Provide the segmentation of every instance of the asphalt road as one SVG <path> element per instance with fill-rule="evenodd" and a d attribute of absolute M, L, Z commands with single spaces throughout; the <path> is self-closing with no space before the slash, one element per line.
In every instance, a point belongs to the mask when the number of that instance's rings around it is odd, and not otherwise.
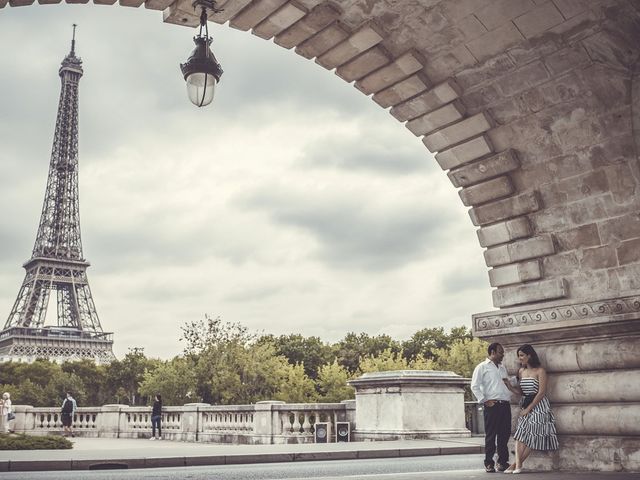
<path fill-rule="evenodd" d="M 18 472 L 0 473 L 0 480 L 48 480 L 57 479 L 72 480 L 76 479 L 105 480 L 171 480 L 175 479 L 196 480 L 389 480 L 453 480 L 500 479 L 499 474 L 486 474 L 482 467 L 483 455 L 446 455 L 439 456 L 359 460 L 325 461 L 240 465 L 122 470 L 39 472 Z M 524 480 L 615 480 L 639 479 L 638 474 L 593 473 L 526 473 Z"/>
<path fill-rule="evenodd" d="M 200 480 L 279 480 L 344 479 L 355 480 L 360 478 L 374 480 L 409 479 L 413 480 L 427 478 L 425 472 L 437 472 L 448 473 L 447 479 L 460 478 L 459 476 L 450 476 L 451 473 L 477 473 L 479 478 L 485 478 L 487 474 L 482 469 L 483 455 L 447 455 L 442 456 L 357 460 L 325 461 L 240 465 L 123 470 L 44 472 L 18 472 L 0 473 L 0 480 L 20 479 L 47 480 L 57 479 L 128 480 L 146 479 L 161 480 L 177 479 Z"/>

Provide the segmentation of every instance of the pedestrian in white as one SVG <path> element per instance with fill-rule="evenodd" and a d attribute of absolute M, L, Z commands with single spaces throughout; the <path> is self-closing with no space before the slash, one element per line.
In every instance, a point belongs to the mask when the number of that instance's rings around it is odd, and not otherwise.
<path fill-rule="evenodd" d="M 509 453 L 507 445 L 511 432 L 511 415 L 510 402 L 511 394 L 504 381 L 508 376 L 506 369 L 501 363 L 504 356 L 504 348 L 498 343 L 492 343 L 488 348 L 488 358 L 475 368 L 472 376 L 471 389 L 479 404 L 483 406 L 485 433 L 485 458 L 484 463 L 486 472 L 491 473 L 496 471 L 503 472 L 509 467 Z M 494 462 L 494 455 L 496 451 L 496 442 L 498 458 L 497 469 Z"/>
<path fill-rule="evenodd" d="M 1 419 L 0 417 L 2 432 L 9 433 L 10 429 L 10 425 L 9 414 L 12 414 L 12 403 L 10 399 L 10 395 L 8 392 L 4 392 L 2 396 L 2 402 L 0 412 L 1 410 Z"/>

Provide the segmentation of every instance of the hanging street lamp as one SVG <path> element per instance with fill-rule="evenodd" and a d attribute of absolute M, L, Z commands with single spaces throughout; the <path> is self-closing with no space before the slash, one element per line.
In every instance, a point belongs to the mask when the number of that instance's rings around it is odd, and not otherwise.
<path fill-rule="evenodd" d="M 194 0 L 193 4 L 194 8 L 201 7 L 200 24 L 199 34 L 193 38 L 196 46 L 186 62 L 180 65 L 181 70 L 187 85 L 187 91 L 190 101 L 199 108 L 210 104 L 214 97 L 216 85 L 219 81 L 223 71 L 220 65 L 209 47 L 212 41 L 208 34 L 207 15 L 207 9 L 215 13 L 221 11 L 217 9 L 215 0 Z"/>

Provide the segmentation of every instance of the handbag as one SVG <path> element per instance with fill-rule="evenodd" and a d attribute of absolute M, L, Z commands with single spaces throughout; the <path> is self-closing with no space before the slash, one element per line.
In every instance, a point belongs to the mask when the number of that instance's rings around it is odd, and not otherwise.
<path fill-rule="evenodd" d="M 526 409 L 533 401 L 535 397 L 535 395 L 524 395 L 521 400 L 520 405 L 521 409 Z"/>
<path fill-rule="evenodd" d="M 15 414 L 13 412 L 9 412 L 7 415 L 7 420 L 10 421 L 15 419 Z"/>

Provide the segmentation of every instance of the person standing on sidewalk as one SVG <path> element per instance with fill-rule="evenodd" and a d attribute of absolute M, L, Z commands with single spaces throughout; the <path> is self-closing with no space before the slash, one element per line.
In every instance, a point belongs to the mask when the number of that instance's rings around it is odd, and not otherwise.
<path fill-rule="evenodd" d="M 63 426 L 63 432 L 64 436 L 69 436 L 74 437 L 74 434 L 72 428 L 73 421 L 77 406 L 76 400 L 73 397 L 71 392 L 66 392 L 66 397 L 62 404 L 61 411 L 61 419 Z"/>
<path fill-rule="evenodd" d="M 156 394 L 152 409 L 151 419 L 152 427 L 152 436 L 149 440 L 161 440 L 161 429 L 162 407 L 162 399 L 160 394 Z M 156 438 L 156 427 L 158 431 L 158 435 Z"/>
<path fill-rule="evenodd" d="M 484 407 L 485 447 L 485 456 L 484 465 L 487 473 L 502 472 L 509 467 L 509 453 L 507 444 L 511 433 L 511 413 L 510 402 L 511 394 L 503 379 L 508 379 L 508 374 L 505 367 L 501 363 L 504 356 L 504 348 L 498 343 L 491 343 L 488 348 L 488 358 L 475 367 L 472 377 L 471 389 L 479 404 Z M 494 462 L 494 457 L 497 443 L 497 469 Z"/>
<path fill-rule="evenodd" d="M 2 431 L 2 433 L 10 433 L 10 414 L 12 414 L 12 403 L 10 399 L 10 395 L 8 392 L 4 392 L 2 396 L 2 401 L 0 410 L 1 412 L 0 422 Z"/>

